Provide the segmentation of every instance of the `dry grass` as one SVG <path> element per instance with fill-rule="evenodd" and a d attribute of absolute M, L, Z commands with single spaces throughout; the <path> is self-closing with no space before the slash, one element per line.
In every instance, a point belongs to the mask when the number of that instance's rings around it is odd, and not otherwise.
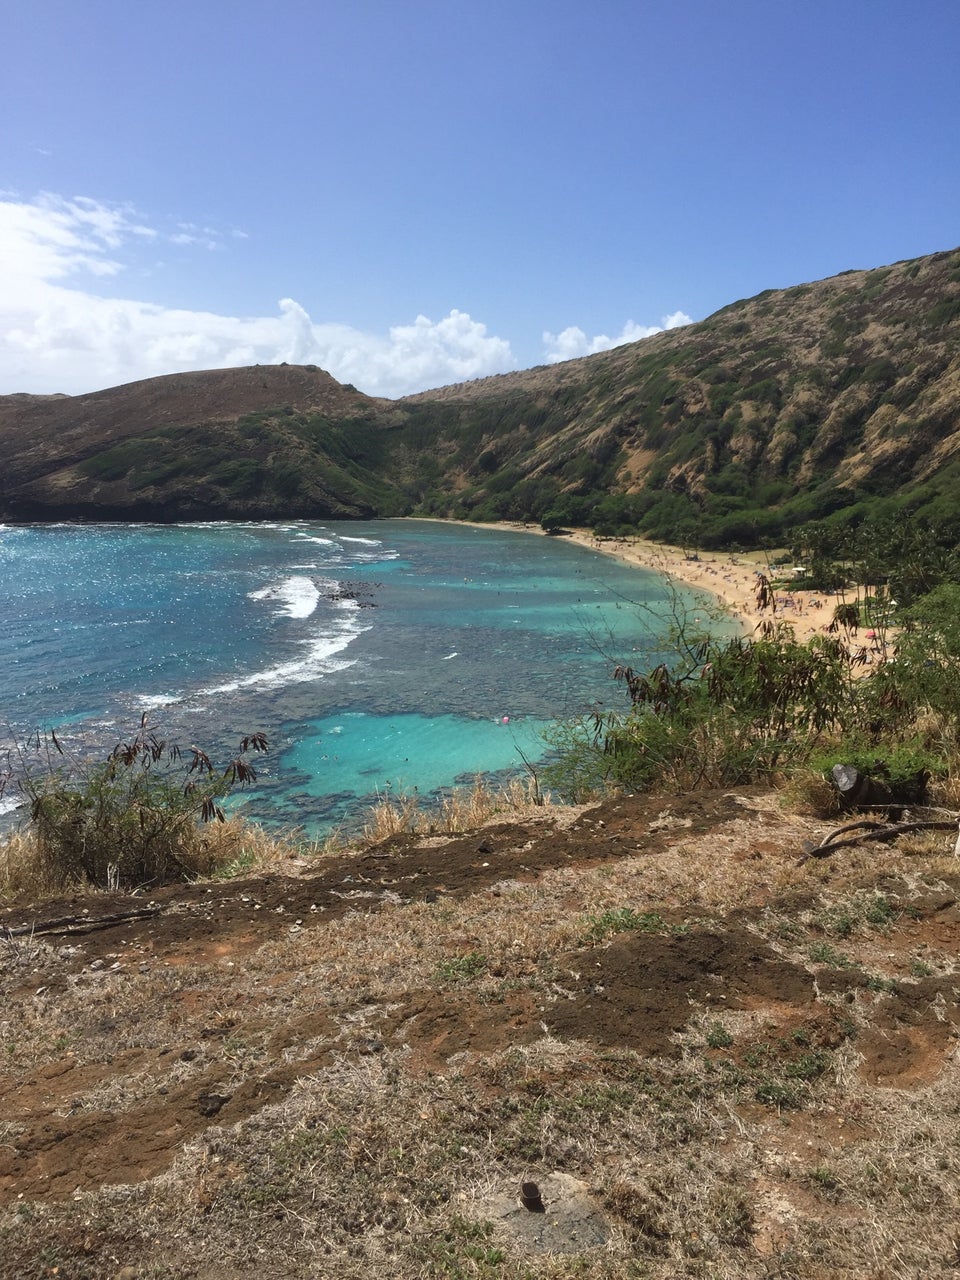
<path fill-rule="evenodd" d="M 802 814 L 806 814 L 824 819 L 836 816 L 840 811 L 839 795 L 836 788 L 828 781 L 824 774 L 815 770 L 806 769 L 797 771 L 787 781 L 783 789 L 784 806 Z"/>
<path fill-rule="evenodd" d="M 387 1038 L 383 1023 L 413 998 L 466 1008 L 464 1027 L 522 995 L 565 1000 L 558 958 L 583 944 L 593 918 L 617 908 L 678 913 L 691 924 L 736 910 L 786 957 L 808 964 L 810 943 L 823 940 L 884 980 L 901 923 L 877 901 L 923 894 L 957 863 L 889 847 L 855 848 L 822 863 L 796 864 L 800 845 L 823 832 L 767 797 L 746 801 L 741 815 L 698 837 L 665 807 L 659 823 L 672 837 L 660 851 L 543 872 L 536 879 L 504 880 L 465 898 L 358 909 L 324 926 L 281 937 L 246 955 L 242 965 L 125 966 L 50 982 L 61 962 L 55 949 L 24 940 L 0 967 L 9 975 L 0 1042 L 17 1044 L 6 1065 L 24 1080 L 70 1051 L 77 1060 L 70 1113 L 124 1115 L 214 1071 L 226 1091 L 240 1090 L 279 1062 L 303 1072 L 290 1093 L 237 1124 L 214 1125 L 184 1145 L 173 1167 L 148 1181 L 87 1192 L 63 1203 L 15 1202 L 0 1218 L 0 1274 L 114 1280 L 124 1265 L 144 1280 L 333 1277 L 360 1280 L 386 1270 L 398 1280 L 677 1280 L 772 1280 L 946 1277 L 958 1263 L 953 1210 L 960 1192 L 960 1065 L 952 1048 L 930 1082 L 906 1089 L 872 1086 L 861 1073 L 863 1038 L 890 995 L 861 988 L 817 1001 L 815 1013 L 847 1028 L 808 1081 L 784 1074 L 818 1028 L 791 1024 L 791 1058 L 778 1050 L 782 1009 L 692 1010 L 673 1057 L 654 1058 L 555 1037 L 535 1025 L 533 1041 L 485 1052 L 461 1051 L 425 1069 L 416 1036 Z M 537 1253 L 500 1210 L 527 1177 L 543 1183 L 558 1171 L 580 1183 L 605 1224 L 605 1244 Z M 304 1029 L 276 1049 L 272 1037 L 299 1020 Z M 0 1141 L 11 1143 L 21 1131 L 12 1108 Z"/>
<path fill-rule="evenodd" d="M 225 821 L 206 824 L 202 829 L 197 864 L 193 869 L 198 877 L 221 877 L 225 878 L 278 868 L 296 858 L 310 854 L 312 847 L 298 832 L 276 833 L 266 832 L 262 828 L 239 817 L 232 817 Z"/>
<path fill-rule="evenodd" d="M 198 825 L 187 851 L 181 849 L 184 879 L 226 878 L 277 868 L 312 851 L 297 833 L 273 835 L 240 818 L 230 818 L 225 821 Z M 38 902 L 66 892 L 97 892 L 97 887 L 69 873 L 46 853 L 30 829 L 9 834 L 0 845 L 0 902 L 20 899 Z"/>
<path fill-rule="evenodd" d="M 747 858 L 758 838 L 753 809 L 744 804 L 744 817 L 711 836 L 711 857 L 704 861 L 694 839 L 679 839 L 652 860 L 644 856 L 543 872 L 535 881 L 506 880 L 461 902 L 439 901 L 383 906 L 377 913 L 375 930 L 358 900 L 358 910 L 330 923 L 322 933 L 312 931 L 265 946 L 257 953 L 258 984 L 262 984 L 268 971 L 309 970 L 315 983 L 347 1004 L 367 999 L 389 1002 L 416 988 L 445 982 L 436 976 L 444 963 L 468 955 L 482 955 L 485 964 L 470 986 L 481 999 L 493 999 L 512 988 L 552 982 L 550 958 L 581 943 L 590 928 L 590 919 L 610 910 L 629 906 L 639 912 L 657 909 L 685 912 L 695 921 L 764 899 L 771 890 L 779 892 L 810 881 L 809 872 L 796 866 L 795 854 L 810 825 L 776 814 L 784 856 L 763 860 Z"/>
<path fill-rule="evenodd" d="M 6 837 L 0 845 L 0 901 L 21 897 L 33 901 L 41 901 L 62 891 L 64 886 L 63 877 L 40 856 L 35 838 L 31 832 L 14 832 Z"/>
<path fill-rule="evenodd" d="M 960 769 L 944 779 L 932 779 L 929 789 L 931 803 L 941 805 L 946 808 L 953 810 L 960 810 Z"/>
<path fill-rule="evenodd" d="M 458 788 L 443 796 L 434 806 L 425 808 L 420 797 L 408 794 L 384 797 L 369 812 L 363 824 L 362 835 L 363 842 L 374 843 L 399 834 L 453 834 L 475 829 L 497 817 L 505 816 L 516 817 L 550 803 L 550 796 L 541 792 L 534 779 L 515 778 L 501 785 L 494 785 L 478 774 L 471 788 Z"/>
<path fill-rule="evenodd" d="M 547 1039 L 491 1057 L 470 1074 L 454 1069 L 437 1078 L 410 1074 L 402 1052 L 346 1060 L 303 1078 L 290 1097 L 237 1128 L 213 1129 L 186 1147 L 172 1171 L 143 1188 L 116 1188 L 32 1215 L 14 1211 L 19 1245 L 81 1238 L 127 1223 L 127 1257 L 143 1257 L 147 1277 L 345 1276 L 361 1279 L 387 1267 L 395 1277 L 618 1280 L 634 1277 L 794 1277 L 799 1280 L 875 1275 L 900 1280 L 948 1274 L 958 1169 L 954 1127 L 934 1120 L 957 1111 L 957 1072 L 907 1098 L 858 1084 L 844 1091 L 830 1082 L 798 1113 L 742 1107 L 734 1084 L 708 1069 L 703 1042 L 680 1062 L 650 1062 Z M 526 1178 L 558 1167 L 580 1180 L 606 1215 L 608 1239 L 601 1249 L 535 1254 L 492 1210 Z M 838 1134 L 835 1104 L 842 1099 L 854 1141 L 811 1139 L 820 1126 Z"/>

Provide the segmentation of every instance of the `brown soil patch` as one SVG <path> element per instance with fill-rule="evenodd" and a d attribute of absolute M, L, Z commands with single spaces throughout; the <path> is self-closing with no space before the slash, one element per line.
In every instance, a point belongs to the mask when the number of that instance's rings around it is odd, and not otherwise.
<path fill-rule="evenodd" d="M 744 929 L 732 928 L 722 932 L 699 930 L 678 936 L 661 937 L 644 933 L 625 934 L 601 951 L 583 951 L 564 957 L 560 963 L 570 971 L 571 997 L 558 1002 L 546 1017 L 552 1032 L 570 1039 L 590 1039 L 602 1044 L 628 1047 L 646 1055 L 670 1053 L 672 1036 L 684 1029 L 690 1020 L 691 1007 L 738 1009 L 773 1000 L 804 1007 L 813 1001 L 813 978 L 806 970 L 783 961 Z"/>
<path fill-rule="evenodd" d="M 891 1213 L 884 1194 L 931 1205 L 933 1176 L 954 1185 L 938 1117 L 953 1108 L 960 1013 L 958 878 L 945 860 L 935 876 L 892 847 L 799 864 L 803 844 L 824 826 L 783 816 L 774 798 L 735 792 L 615 800 L 562 820 L 550 813 L 448 839 L 403 837 L 290 874 L 166 889 L 150 896 L 85 896 L 0 912 L 8 940 L 0 939 L 0 1045 L 7 1045 L 0 1080 L 0 1242 L 23 1276 L 39 1246 L 65 1274 L 113 1280 L 123 1263 L 149 1263 L 165 1238 L 163 1275 L 253 1275 L 246 1266 L 296 1199 L 298 1221 L 342 1222 L 346 1240 L 370 1237 L 352 1271 L 340 1246 L 337 1275 L 371 1274 L 372 1246 L 417 1203 L 408 1231 L 433 1213 L 452 1225 L 418 1241 L 433 1261 L 423 1274 L 466 1274 L 457 1239 L 475 1263 L 503 1229 L 506 1249 L 564 1251 L 516 1209 L 516 1186 L 533 1171 L 544 1188 L 577 1179 L 578 1210 L 607 1249 L 647 1259 L 651 1275 L 683 1274 L 706 1249 L 734 1249 L 727 1275 L 761 1276 L 771 1257 L 801 1247 L 806 1223 L 833 1223 L 848 1243 L 869 1203 L 872 1222 Z M 221 1262 L 186 1222 L 213 1224 L 212 1240 L 236 1240 L 236 1252 Z M 120 1225 L 131 1187 L 159 1218 Z M 19 1205 L 46 1206 L 27 1231 Z M 861 1165 L 872 1178 L 843 1201 Z M 808 1266 L 797 1277 L 858 1272 Z M 117 922 L 149 902 L 156 915 Z M 288 1274 L 313 1273 L 306 1252 Z M 573 1231 L 573 1248 L 595 1247 Z"/>
<path fill-rule="evenodd" d="M 118 894 L 66 898 L 45 903 L 42 908 L 25 906 L 0 909 L 0 928 L 35 929 L 50 940 L 71 943 L 78 949 L 63 971 L 77 971 L 99 958 L 125 962 L 152 956 L 170 966 L 238 958 L 285 931 L 318 928 L 353 911 L 375 911 L 385 903 L 408 903 L 466 896 L 507 877 L 530 878 L 545 870 L 638 854 L 653 855 L 669 843 L 678 828 L 693 836 L 743 812 L 732 794 L 704 793 L 670 799 L 670 820 L 661 826 L 664 802 L 641 797 L 611 802 L 586 813 L 567 829 L 543 822 L 498 823 L 473 834 L 430 843 L 409 835 L 394 836 L 362 854 L 325 859 L 320 869 L 297 877 L 270 875 L 222 884 L 172 886 L 153 892 L 148 900 Z M 98 924 L 126 911 L 148 906 L 157 907 L 157 916 L 116 924 Z M 44 929 L 45 922 L 76 917 L 75 927 Z"/>
<path fill-rule="evenodd" d="M 871 1030 L 862 1037 L 859 1047 L 864 1056 L 861 1074 L 870 1084 L 911 1088 L 930 1082 L 939 1075 L 956 1034 L 946 1023 L 934 1023 L 923 1027 L 909 1027 L 898 1030 Z"/>
<path fill-rule="evenodd" d="M 512 1046 L 532 1043 L 543 1033 L 538 1022 L 542 1012 L 536 1001 L 525 995 L 486 1006 L 470 996 L 455 996 L 433 993 L 415 994 L 383 1023 L 382 1032 L 385 1043 L 410 1047 L 413 1052 L 412 1063 L 419 1069 L 440 1070 L 453 1061 L 492 1055 Z"/>
<path fill-rule="evenodd" d="M 105 1185 L 142 1182 L 168 1167 L 175 1152 L 193 1137 L 215 1124 L 236 1124 L 268 1104 L 279 1100 L 300 1077 L 326 1064 L 328 1056 L 324 1054 L 273 1069 L 258 1078 L 247 1079 L 235 1088 L 225 1081 L 228 1075 L 221 1062 L 215 1062 L 184 1086 L 172 1089 L 157 1081 L 154 1099 L 117 1115 L 98 1110 L 76 1115 L 53 1110 L 51 1093 L 46 1091 L 46 1106 L 40 1100 L 45 1088 L 31 1092 L 28 1083 L 19 1091 L 21 1106 L 29 1099 L 33 1114 L 42 1113 L 46 1117 L 26 1126 L 0 1152 L 0 1204 L 21 1196 L 58 1199 Z M 69 1088 L 80 1084 L 80 1079 L 72 1080 L 69 1065 L 54 1075 Z M 123 1063 L 110 1063 L 111 1072 L 124 1071 Z M 161 1050 L 158 1057 L 161 1061 L 173 1051 Z"/>

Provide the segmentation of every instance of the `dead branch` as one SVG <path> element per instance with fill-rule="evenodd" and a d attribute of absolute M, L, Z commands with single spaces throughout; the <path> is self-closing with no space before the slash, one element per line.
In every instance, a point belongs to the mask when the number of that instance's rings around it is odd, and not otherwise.
<path fill-rule="evenodd" d="M 960 825 L 960 813 L 949 820 L 914 820 L 891 823 L 885 823 L 870 819 L 846 824 L 830 832 L 819 844 L 808 847 L 799 860 L 800 865 L 810 858 L 824 858 L 833 854 L 836 850 L 872 840 L 887 841 L 900 835 L 921 830 L 933 830 L 950 831 L 957 830 Z M 861 832 L 843 839 L 837 838 L 853 831 Z"/>
<path fill-rule="evenodd" d="M 160 914 L 163 908 L 159 906 L 149 906 L 144 908 L 94 917 L 75 915 L 60 917 L 45 921 L 38 921 L 15 926 L 0 925 L 0 937 L 8 939 L 29 934 L 76 934 L 92 932 L 135 920 L 151 918 Z"/>

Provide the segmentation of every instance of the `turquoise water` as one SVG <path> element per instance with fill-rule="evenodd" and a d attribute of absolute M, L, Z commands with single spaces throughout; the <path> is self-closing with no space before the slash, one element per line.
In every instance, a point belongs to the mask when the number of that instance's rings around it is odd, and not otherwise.
<path fill-rule="evenodd" d="M 623 705 L 610 673 L 618 661 L 650 666 L 663 656 L 669 592 L 661 577 L 552 537 L 423 521 L 157 525 L 0 527 L 0 732 L 10 742 L 49 725 L 74 742 L 105 750 L 133 732 L 143 711 L 169 739 L 227 753 L 246 732 L 266 732 L 272 747 L 248 803 L 251 815 L 269 824 L 297 824 L 316 832 L 355 816 L 378 794 L 414 789 L 425 796 L 482 772 L 517 771 L 546 752 L 541 733 L 549 722 L 601 705 Z"/>
<path fill-rule="evenodd" d="M 429 717 L 408 713 L 379 718 L 362 712 L 350 712 L 311 723 L 312 732 L 288 751 L 285 763 L 305 776 L 304 792 L 317 798 L 352 791 L 359 776 L 386 794 L 417 791 L 429 793 L 449 785 L 452 779 L 500 770 L 520 759 L 520 752 L 536 761 L 543 753 L 543 733 L 550 721 L 506 716 L 491 719 L 441 715 Z"/>

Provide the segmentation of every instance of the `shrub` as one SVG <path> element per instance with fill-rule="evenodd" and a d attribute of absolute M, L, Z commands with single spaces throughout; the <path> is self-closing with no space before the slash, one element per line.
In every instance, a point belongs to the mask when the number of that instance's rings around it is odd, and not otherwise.
<path fill-rule="evenodd" d="M 919 803 L 924 797 L 928 780 L 945 773 L 946 763 L 943 754 L 927 748 L 920 739 L 886 742 L 876 738 L 864 742 L 851 733 L 843 743 L 834 748 L 815 753 L 810 760 L 810 768 L 828 779 L 835 765 L 849 765 L 865 776 L 883 784 L 889 792 L 893 803 Z"/>
<path fill-rule="evenodd" d="M 686 670 L 672 671 L 664 664 L 644 676 L 624 666 L 614 673 L 627 687 L 633 709 L 628 716 L 597 717 L 596 744 L 612 762 L 615 779 L 626 785 L 645 786 L 660 778 L 683 787 L 734 785 L 758 779 L 771 780 L 785 766 L 806 756 L 819 736 L 839 723 L 849 703 L 851 680 L 845 649 L 830 638 L 819 637 L 804 645 L 796 642 L 789 631 L 776 630 L 760 641 L 703 642 L 691 656 L 695 660 Z"/>
<path fill-rule="evenodd" d="M 588 916 L 584 941 L 592 943 L 600 942 L 612 935 L 626 931 L 657 932 L 665 927 L 663 918 L 656 912 L 638 912 L 628 906 L 620 908 L 609 908 L 601 913 Z"/>
<path fill-rule="evenodd" d="M 29 803 L 29 823 L 41 880 L 62 886 L 86 883 L 102 888 L 135 887 L 188 879 L 207 869 L 210 842 L 204 833 L 204 824 L 225 819 L 222 801 L 235 786 L 245 787 L 257 777 L 247 758 L 249 751 L 266 751 L 266 740 L 260 733 L 243 738 L 237 755 L 220 771 L 202 749 L 190 746 L 186 754 L 153 734 L 144 718 L 131 741 L 118 743 L 101 763 L 68 758 L 54 732 L 35 741 L 43 763 L 37 770 L 22 756 L 16 783 Z"/>
<path fill-rule="evenodd" d="M 472 952 L 440 962 L 436 968 L 436 976 L 446 982 L 464 982 L 476 977 L 483 973 L 487 965 L 486 957 L 481 952 Z"/>

